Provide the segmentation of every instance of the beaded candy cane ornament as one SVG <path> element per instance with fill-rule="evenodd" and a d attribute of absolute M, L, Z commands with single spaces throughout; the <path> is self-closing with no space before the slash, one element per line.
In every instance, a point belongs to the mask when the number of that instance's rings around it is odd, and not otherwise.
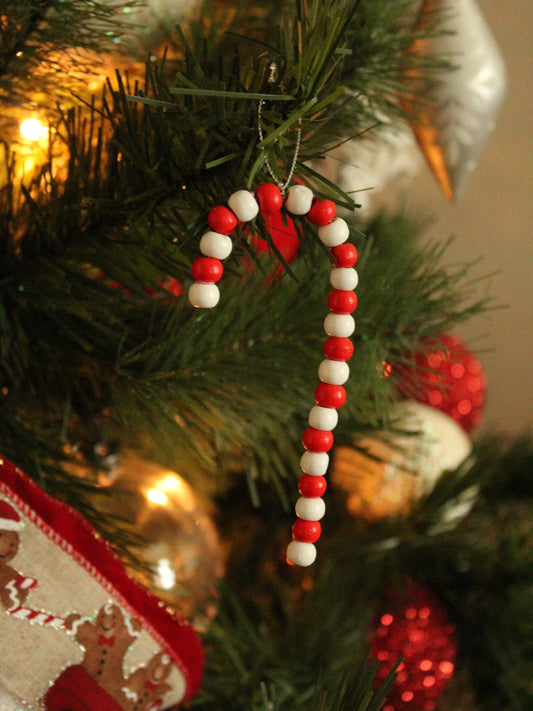
<path fill-rule="evenodd" d="M 359 278 L 354 267 L 358 255 L 354 246 L 348 242 L 349 228 L 345 220 L 337 216 L 335 202 L 317 199 L 309 187 L 299 184 L 288 186 L 294 172 L 300 136 L 299 130 L 295 156 L 287 181 L 283 184 L 263 183 L 254 191 L 238 190 L 229 197 L 226 206 L 218 205 L 209 212 L 207 221 L 210 228 L 200 239 L 200 250 L 204 256 L 196 259 L 191 267 L 195 283 L 189 288 L 188 297 L 192 305 L 198 308 L 213 308 L 218 303 L 220 294 L 217 284 L 223 273 L 222 261 L 232 252 L 231 235 L 239 223 L 247 223 L 254 219 L 260 211 L 265 215 L 277 213 L 284 206 L 288 213 L 304 217 L 318 227 L 318 237 L 330 250 L 333 264 L 330 274 L 331 289 L 327 302 L 330 313 L 325 317 L 323 325 L 327 338 L 324 345 L 324 358 L 318 368 L 319 383 L 314 392 L 315 404 L 308 414 L 308 425 L 302 436 L 302 443 L 305 449 L 300 461 L 302 473 L 297 484 L 300 496 L 295 505 L 297 519 L 292 528 L 292 539 L 287 548 L 287 561 L 293 565 L 310 566 L 316 559 L 315 543 L 321 535 L 320 521 L 326 510 L 322 496 L 327 488 L 325 476 L 329 463 L 329 451 L 333 445 L 333 431 L 338 421 L 338 409 L 344 404 L 346 397 L 344 385 L 350 376 L 348 362 L 354 351 L 350 338 L 355 328 L 353 313 L 358 305 L 355 290 Z M 259 107 L 259 134 L 262 141 L 260 117 L 261 101 Z M 275 179 L 267 159 L 267 169 Z"/>

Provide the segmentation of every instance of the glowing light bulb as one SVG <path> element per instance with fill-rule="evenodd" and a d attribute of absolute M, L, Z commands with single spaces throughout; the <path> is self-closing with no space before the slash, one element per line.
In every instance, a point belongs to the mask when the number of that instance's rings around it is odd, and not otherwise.
<path fill-rule="evenodd" d="M 162 479 L 158 484 L 158 488 L 163 491 L 174 491 L 178 490 L 183 487 L 183 484 L 177 476 L 172 474 L 169 474 Z"/>
<path fill-rule="evenodd" d="M 26 119 L 20 123 L 20 135 L 25 139 L 31 141 L 38 141 L 47 137 L 48 133 L 48 129 L 46 125 L 42 124 L 40 120 L 36 118 L 29 119 Z"/>
<path fill-rule="evenodd" d="M 182 477 L 176 474 L 170 473 L 165 476 L 155 484 L 160 497 L 163 492 L 169 492 L 172 498 L 177 500 L 182 508 L 186 511 L 192 511 L 196 506 L 196 502 L 194 494 L 192 490 Z"/>
<path fill-rule="evenodd" d="M 165 493 L 155 488 L 149 489 L 146 495 L 148 500 L 153 503 L 165 506 L 168 502 L 168 498 Z"/>
<path fill-rule="evenodd" d="M 157 562 L 156 581 L 163 590 L 170 590 L 176 585 L 176 575 L 173 569 L 170 561 L 166 558 L 162 558 Z"/>

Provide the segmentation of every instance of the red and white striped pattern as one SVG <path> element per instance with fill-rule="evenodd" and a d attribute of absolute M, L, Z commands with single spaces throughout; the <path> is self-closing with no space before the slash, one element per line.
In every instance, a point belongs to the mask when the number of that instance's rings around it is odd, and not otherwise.
<path fill-rule="evenodd" d="M 326 510 L 322 496 L 327 488 L 325 476 L 329 463 L 329 451 L 333 445 L 333 431 L 338 421 L 338 409 L 344 404 L 346 397 L 344 385 L 350 376 L 348 362 L 354 351 L 350 338 L 355 328 L 353 314 L 357 305 L 357 297 L 354 291 L 358 282 L 358 276 L 354 266 L 357 260 L 357 250 L 348 242 L 349 228 L 346 222 L 336 215 L 336 206 L 333 201 L 316 199 L 309 188 L 300 184 L 291 185 L 284 198 L 278 186 L 265 182 L 253 193 L 241 190 L 229 196 L 228 207 L 220 205 L 211 210 L 208 217 L 210 231 L 203 235 L 199 248 L 206 257 L 195 260 L 191 271 L 196 282 L 189 288 L 189 300 L 197 308 L 212 308 L 219 302 L 219 291 L 216 285 L 223 272 L 220 260 L 231 254 L 232 244 L 230 236 L 238 224 L 253 220 L 260 210 L 264 214 L 278 213 L 283 204 L 289 213 L 306 217 L 317 226 L 319 239 L 330 249 L 333 265 L 330 275 L 331 292 L 328 297 L 329 314 L 324 319 L 324 329 L 328 337 L 324 345 L 325 358 L 320 364 L 318 371 L 319 383 L 314 392 L 315 405 L 309 412 L 309 426 L 303 433 L 302 441 L 305 451 L 301 459 L 302 474 L 298 483 L 300 495 L 295 507 L 298 518 L 292 529 L 293 539 L 287 547 L 287 560 L 291 565 L 310 566 L 316 558 L 315 543 L 321 535 L 320 521 Z"/>

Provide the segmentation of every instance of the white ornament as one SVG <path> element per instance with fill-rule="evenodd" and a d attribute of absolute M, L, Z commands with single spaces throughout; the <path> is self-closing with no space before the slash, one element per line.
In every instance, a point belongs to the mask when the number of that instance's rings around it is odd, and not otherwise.
<path fill-rule="evenodd" d="M 295 505 L 295 512 L 298 517 L 305 520 L 318 521 L 325 515 L 325 503 L 321 497 L 315 497 L 311 498 L 302 496 L 297 501 Z"/>
<path fill-rule="evenodd" d="M 423 53 L 450 61 L 454 68 L 441 73 L 429 98 L 432 104 L 427 115 L 413 116 L 413 131 L 429 164 L 436 176 L 445 194 L 451 199 L 457 198 L 461 193 L 478 160 L 495 124 L 495 120 L 504 97 L 506 85 L 505 65 L 499 49 L 490 29 L 474 0 L 426 0 L 421 10 L 421 22 L 425 12 L 438 12 L 443 18 L 439 32 L 423 46 Z"/>
<path fill-rule="evenodd" d="M 220 296 L 219 290 L 216 284 L 212 283 L 196 282 L 190 286 L 188 293 L 189 302 L 196 308 L 213 308 L 218 304 Z"/>
<path fill-rule="evenodd" d="M 295 215 L 304 215 L 308 213 L 311 207 L 314 195 L 311 190 L 306 186 L 296 184 L 298 185 L 292 185 L 288 190 L 285 205 L 287 211 Z"/>
<path fill-rule="evenodd" d="M 318 235 L 320 240 L 327 246 L 331 248 L 337 246 L 346 242 L 349 236 L 349 228 L 345 220 L 336 216 L 331 222 L 324 226 L 318 227 Z"/>
<path fill-rule="evenodd" d="M 213 231 L 207 231 L 202 237 L 199 245 L 201 253 L 205 256 L 222 260 L 228 257 L 231 253 L 233 244 L 230 237 Z"/>
<path fill-rule="evenodd" d="M 314 476 L 323 476 L 327 471 L 329 464 L 329 455 L 325 452 L 319 452 L 305 451 L 302 456 L 300 462 L 300 467 L 304 473 Z"/>
<path fill-rule="evenodd" d="M 336 149 L 317 165 L 317 170 L 326 171 L 326 177 L 334 181 L 347 192 L 353 195 L 360 207 L 357 213 L 367 220 L 385 207 L 390 208 L 391 204 L 400 208 L 402 198 L 410 187 L 413 180 L 419 173 L 423 165 L 423 158 L 410 126 L 400 127 L 395 123 L 391 125 L 390 118 L 382 114 L 380 128 L 376 129 L 377 141 L 373 131 L 371 136 L 358 138 L 344 144 Z"/>
<path fill-rule="evenodd" d="M 297 565 L 303 567 L 307 567 L 315 561 L 317 553 L 316 548 L 313 543 L 294 540 L 288 544 L 286 553 L 288 561 L 294 565 Z"/>
<path fill-rule="evenodd" d="M 259 211 L 259 206 L 253 194 L 247 190 L 239 190 L 231 195 L 228 200 L 228 205 L 240 222 L 248 222 L 255 218 Z"/>
<path fill-rule="evenodd" d="M 408 434 L 395 436 L 394 442 L 401 451 L 401 461 L 404 468 L 416 472 L 419 477 L 420 493 L 429 493 L 442 473 L 447 470 L 455 470 L 470 454 L 472 450 L 471 440 L 460 425 L 451 417 L 434 407 L 413 401 L 408 401 L 395 407 L 399 418 L 398 429 Z"/>
<path fill-rule="evenodd" d="M 349 337 L 355 332 L 355 322 L 353 317 L 349 314 L 343 314 L 329 313 L 324 320 L 324 330 L 329 336 L 342 337 Z"/>
<path fill-rule="evenodd" d="M 472 445 L 468 436 L 459 424 L 451 417 L 437 409 L 415 401 L 407 401 L 395 405 L 390 414 L 395 430 L 389 433 L 383 432 L 357 438 L 355 448 L 340 446 L 336 448 L 331 470 L 332 483 L 347 493 L 347 508 L 354 515 L 371 520 L 406 515 L 420 498 L 429 494 L 445 471 L 458 469 L 471 455 Z M 472 491 L 454 503 L 445 511 L 445 520 L 440 519 L 440 525 L 449 523 L 465 513 L 468 503 L 473 503 Z"/>
<path fill-rule="evenodd" d="M 321 381 L 329 384 L 342 385 L 347 382 L 350 373 L 348 364 L 344 361 L 337 361 L 326 359 L 319 364 L 318 374 Z"/>
<path fill-rule="evenodd" d="M 309 413 L 308 420 L 310 426 L 316 429 L 330 431 L 334 429 L 338 423 L 338 413 L 336 409 L 323 407 L 317 405 L 312 408 Z M 314 454 L 309 452 L 306 454 Z M 327 469 L 327 461 L 325 471 Z"/>
<path fill-rule="evenodd" d="M 345 290 L 349 291 L 355 289 L 358 283 L 358 273 L 354 268 L 348 267 L 335 267 L 331 270 L 330 277 L 330 284 L 334 289 Z"/>

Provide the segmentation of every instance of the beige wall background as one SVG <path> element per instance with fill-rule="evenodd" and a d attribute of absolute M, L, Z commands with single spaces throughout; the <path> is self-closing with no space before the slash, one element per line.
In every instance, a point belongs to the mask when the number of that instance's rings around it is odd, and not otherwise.
<path fill-rule="evenodd" d="M 533 0 L 476 0 L 498 43 L 507 67 L 507 94 L 496 125 L 479 162 L 458 202 L 454 205 L 447 202 L 429 171 L 424 168 L 409 191 L 409 201 L 427 208 L 436 219 L 428 231 L 428 237 L 439 238 L 452 234 L 458 236 L 448 255 L 450 262 L 481 259 L 474 272 L 479 275 L 493 273 L 491 292 L 499 304 L 506 307 L 475 319 L 457 331 L 480 357 L 488 379 L 487 398 L 484 419 L 477 432 L 497 431 L 512 434 L 533 428 L 533 78 Z"/>

